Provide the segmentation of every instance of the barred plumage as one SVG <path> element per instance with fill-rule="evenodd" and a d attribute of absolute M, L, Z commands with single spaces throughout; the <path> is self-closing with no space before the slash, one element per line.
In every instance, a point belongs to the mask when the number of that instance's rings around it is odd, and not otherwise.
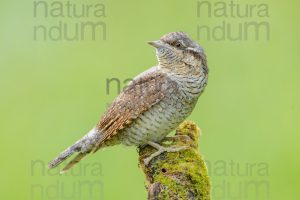
<path fill-rule="evenodd" d="M 186 117 L 190 115 L 196 104 L 207 83 L 208 75 L 208 70 L 206 58 L 202 47 L 197 43 L 193 41 L 183 32 L 174 32 L 163 36 L 160 40 L 148 43 L 156 48 L 156 54 L 159 62 L 158 66 L 152 68 L 136 77 L 115 100 L 104 114 L 98 124 L 85 136 L 61 154 L 49 164 L 50 168 L 55 167 L 75 152 L 80 152 L 63 170 L 66 171 L 82 159 L 84 156 L 93 151 L 94 152 L 103 147 L 119 144 L 139 146 L 161 141 L 166 135 L 177 127 Z"/>

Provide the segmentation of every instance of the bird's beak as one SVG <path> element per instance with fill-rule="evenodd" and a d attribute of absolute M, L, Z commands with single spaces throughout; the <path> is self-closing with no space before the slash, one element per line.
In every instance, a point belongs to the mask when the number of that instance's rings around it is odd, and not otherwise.
<path fill-rule="evenodd" d="M 147 42 L 148 44 L 156 48 L 162 47 L 163 45 L 161 41 L 159 40 L 155 41 L 151 41 Z"/>

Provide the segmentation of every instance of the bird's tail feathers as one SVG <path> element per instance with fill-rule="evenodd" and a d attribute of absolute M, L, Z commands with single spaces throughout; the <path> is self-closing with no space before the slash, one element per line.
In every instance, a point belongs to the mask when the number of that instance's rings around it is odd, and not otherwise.
<path fill-rule="evenodd" d="M 62 174 L 66 172 L 75 165 L 80 162 L 80 160 L 84 158 L 88 153 L 80 153 L 76 155 L 77 156 L 73 158 L 60 172 Z"/>
<path fill-rule="evenodd" d="M 67 171 L 75 165 L 83 158 L 94 149 L 96 144 L 98 144 L 99 140 L 101 140 L 101 134 L 94 128 L 87 134 L 82 138 L 79 140 L 74 144 L 61 153 L 53 160 L 49 162 L 48 166 L 50 169 L 56 167 L 76 152 L 78 152 L 78 153 L 61 171 L 61 173 L 65 173 Z"/>

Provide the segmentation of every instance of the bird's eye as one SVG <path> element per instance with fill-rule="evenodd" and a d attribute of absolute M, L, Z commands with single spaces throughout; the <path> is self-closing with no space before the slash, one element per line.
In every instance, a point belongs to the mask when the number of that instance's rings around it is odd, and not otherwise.
<path fill-rule="evenodd" d="M 178 49 L 179 48 L 183 46 L 182 45 L 180 42 L 176 42 L 175 45 Z"/>

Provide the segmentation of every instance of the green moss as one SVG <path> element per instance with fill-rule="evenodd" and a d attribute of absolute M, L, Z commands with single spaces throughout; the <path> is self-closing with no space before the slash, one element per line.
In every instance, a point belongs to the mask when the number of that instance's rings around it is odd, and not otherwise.
<path fill-rule="evenodd" d="M 163 189 L 159 194 L 159 199 L 197 199 L 210 200 L 210 184 L 206 166 L 204 161 L 198 151 L 198 142 L 200 135 L 200 130 L 195 123 L 186 121 L 179 126 L 176 132 L 176 136 L 180 136 L 174 141 L 170 143 L 161 142 L 161 145 L 166 146 L 188 146 L 191 148 L 180 152 L 168 153 L 164 153 L 152 160 L 149 166 L 143 166 L 143 159 L 152 154 L 156 150 L 148 146 L 140 150 L 140 164 L 144 171 L 150 184 L 155 183 L 159 183 L 163 185 Z M 189 136 L 187 137 L 180 137 L 181 136 Z"/>

